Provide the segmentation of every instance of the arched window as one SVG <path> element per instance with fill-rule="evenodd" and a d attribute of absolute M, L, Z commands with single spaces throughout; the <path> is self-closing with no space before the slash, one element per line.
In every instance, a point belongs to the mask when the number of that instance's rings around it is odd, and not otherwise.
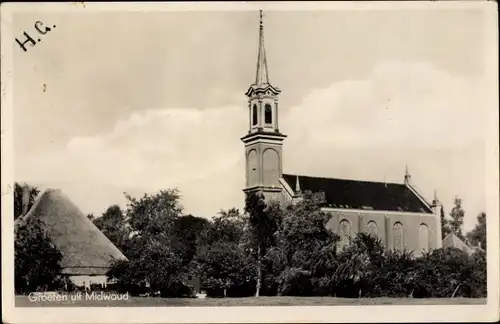
<path fill-rule="evenodd" d="M 272 108 L 270 104 L 265 104 L 265 124 L 272 124 Z"/>
<path fill-rule="evenodd" d="M 344 219 L 339 224 L 339 231 L 338 231 L 340 239 L 338 244 L 339 250 L 341 250 L 348 246 L 350 242 L 350 237 L 351 227 L 350 222 Z"/>
<path fill-rule="evenodd" d="M 398 222 L 393 225 L 392 232 L 393 249 L 399 251 L 403 251 L 403 225 L 399 222 Z"/>
<path fill-rule="evenodd" d="M 247 177 L 248 175 L 247 181 L 247 185 L 250 186 L 254 186 L 258 184 L 259 182 L 258 159 L 258 156 L 256 151 L 255 150 L 251 150 L 248 154 L 248 166 Z"/>
<path fill-rule="evenodd" d="M 366 226 L 366 232 L 371 235 L 375 237 L 378 237 L 378 227 L 375 221 L 369 221 Z"/>
<path fill-rule="evenodd" d="M 254 104 L 252 108 L 252 126 L 253 126 L 257 125 L 258 121 L 258 116 L 257 105 Z"/>
<path fill-rule="evenodd" d="M 428 227 L 427 225 L 422 223 L 419 227 L 418 231 L 419 245 L 420 250 L 422 253 L 429 250 L 429 232 Z"/>
<path fill-rule="evenodd" d="M 263 184 L 266 186 L 279 186 L 279 156 L 277 152 L 273 149 L 265 149 L 263 156 Z"/>

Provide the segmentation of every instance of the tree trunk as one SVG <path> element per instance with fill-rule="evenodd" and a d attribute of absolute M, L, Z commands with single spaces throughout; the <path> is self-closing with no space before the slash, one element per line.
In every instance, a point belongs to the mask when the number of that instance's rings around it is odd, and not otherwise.
<path fill-rule="evenodd" d="M 452 298 L 454 298 L 456 293 L 458 290 L 461 284 L 459 284 L 454 291 L 451 297 Z"/>
<path fill-rule="evenodd" d="M 256 288 L 255 297 L 259 297 L 261 284 L 261 274 L 262 276 L 261 269 L 261 249 L 259 245 L 257 252 L 257 275 Z"/>

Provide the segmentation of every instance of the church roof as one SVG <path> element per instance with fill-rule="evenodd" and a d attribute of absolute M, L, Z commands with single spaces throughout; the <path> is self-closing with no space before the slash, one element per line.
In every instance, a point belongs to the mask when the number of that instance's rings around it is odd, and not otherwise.
<path fill-rule="evenodd" d="M 315 177 L 287 174 L 283 174 L 283 177 L 293 191 L 296 192 L 297 181 L 301 191 L 322 192 L 325 194 L 326 203 L 325 207 L 335 208 L 360 209 L 386 211 L 419 212 L 417 213 L 432 213 L 432 211 L 409 187 L 404 184 L 387 183 L 328 178 Z"/>
<path fill-rule="evenodd" d="M 37 199 L 32 207 L 26 215 L 19 218 L 15 221 L 15 226 L 29 225 L 31 220 L 37 220 L 41 221 L 43 227 L 54 246 L 62 253 L 63 257 L 61 264 L 63 268 L 63 272 L 74 275 L 104 275 L 107 271 L 114 260 L 126 260 L 126 258 L 118 248 L 82 213 L 76 205 L 59 190 L 47 190 Z"/>

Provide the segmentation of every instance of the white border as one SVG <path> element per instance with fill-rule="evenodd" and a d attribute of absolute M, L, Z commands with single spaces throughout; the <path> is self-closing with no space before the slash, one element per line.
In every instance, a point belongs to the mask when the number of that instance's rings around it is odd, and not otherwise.
<path fill-rule="evenodd" d="M 493 1 L 485 2 L 481 1 L 437 2 L 277 2 L 234 3 L 227 2 L 179 3 L 2 3 L 1 8 L 1 74 L 1 93 L 2 97 L 1 122 L 2 244 L 2 291 L 3 321 L 10 323 L 18 322 L 29 323 L 68 323 L 72 322 L 99 323 L 153 323 L 174 322 L 183 323 L 204 322 L 211 323 L 234 322 L 394 322 L 493 321 L 499 318 L 498 248 L 499 244 L 499 203 L 498 98 L 498 35 L 497 4 Z M 486 305 L 364 306 L 335 306 L 249 307 L 163 307 L 139 308 L 128 307 L 118 308 L 14 308 L 13 265 L 13 242 L 13 225 L 12 212 L 13 152 L 12 129 L 12 51 L 14 45 L 11 26 L 13 12 L 28 11 L 75 12 L 84 13 L 121 10 L 122 11 L 227 10 L 394 10 L 471 9 L 484 9 L 485 17 L 485 71 L 490 82 L 487 92 L 491 100 L 491 117 L 488 125 L 491 132 L 490 140 L 487 144 L 487 204 L 488 226 L 487 230 L 488 258 L 488 297 Z"/>

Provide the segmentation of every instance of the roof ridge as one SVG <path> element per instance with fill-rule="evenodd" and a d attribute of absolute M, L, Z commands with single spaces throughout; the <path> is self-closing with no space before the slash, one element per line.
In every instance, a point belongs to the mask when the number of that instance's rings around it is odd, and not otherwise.
<path fill-rule="evenodd" d="M 345 181 L 365 182 L 366 183 L 386 184 L 400 185 L 402 186 L 405 184 L 401 183 L 391 182 L 387 181 L 387 182 L 376 181 L 360 180 L 343 178 L 329 177 L 320 176 L 316 176 L 304 175 L 287 173 L 283 173 L 283 175 L 287 175 L 295 177 L 299 176 L 300 177 L 304 177 L 320 179 L 340 180 Z"/>

